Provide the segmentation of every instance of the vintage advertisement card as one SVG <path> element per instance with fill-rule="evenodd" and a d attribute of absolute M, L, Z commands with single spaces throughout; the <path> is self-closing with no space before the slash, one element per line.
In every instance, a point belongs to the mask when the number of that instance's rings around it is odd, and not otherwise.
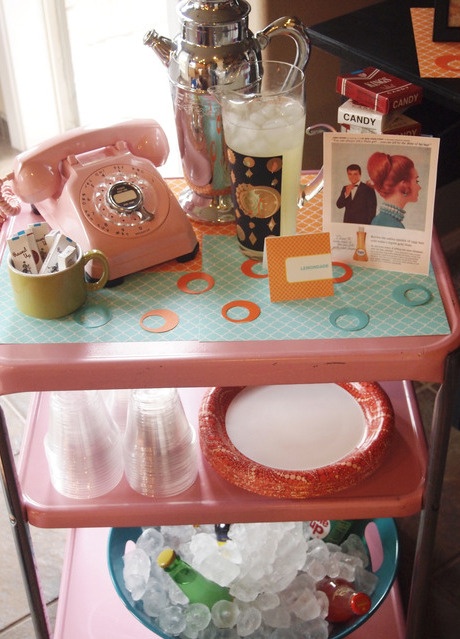
<path fill-rule="evenodd" d="M 325 133 L 324 138 L 324 157 L 323 230 L 330 233 L 333 259 L 372 268 L 427 275 L 429 270 L 439 142 L 437 138 L 414 136 L 353 134 L 347 133 Z"/>

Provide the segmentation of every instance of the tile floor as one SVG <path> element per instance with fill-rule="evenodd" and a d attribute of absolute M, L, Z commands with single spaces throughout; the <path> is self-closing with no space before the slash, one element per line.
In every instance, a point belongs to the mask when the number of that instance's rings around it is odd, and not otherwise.
<path fill-rule="evenodd" d="M 452 429 L 437 536 L 431 583 L 426 632 L 421 639 L 457 639 L 460 623 L 460 531 L 460 431 Z M 34 634 L 14 548 L 13 537 L 4 500 L 0 498 L 0 639 L 33 639 Z M 42 586 L 47 603 L 51 626 L 53 626 L 59 590 L 60 574 L 66 534 L 65 530 L 45 530 L 30 528 Z M 30 394 L 19 394 L 0 398 L 0 404 L 5 412 L 15 457 L 19 455 L 22 434 L 30 398 Z M 414 544 L 418 520 L 417 516 L 398 521 L 401 546 L 401 556 L 399 576 L 403 598 L 407 593 L 414 550 Z M 422 415 L 428 433 L 436 387 L 430 384 L 417 384 L 416 388 Z M 0 175 L 4 176 L 11 166 L 11 152 L 0 144 Z M 455 250 L 451 255 L 453 271 L 458 272 L 455 260 Z"/>

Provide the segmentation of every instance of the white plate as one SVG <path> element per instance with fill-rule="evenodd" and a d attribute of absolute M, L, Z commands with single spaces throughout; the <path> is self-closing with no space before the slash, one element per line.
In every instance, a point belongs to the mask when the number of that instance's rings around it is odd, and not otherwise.
<path fill-rule="evenodd" d="M 263 495 L 287 498 L 302 498 L 323 495 L 345 489 L 370 475 L 380 464 L 390 441 L 394 423 L 393 409 L 388 397 L 378 383 L 320 384 L 254 387 L 213 388 L 204 396 L 199 415 L 200 443 L 204 456 L 215 471 L 237 486 Z"/>
<path fill-rule="evenodd" d="M 314 385 L 284 385 L 246 388 L 233 399 L 226 413 L 226 428 L 229 439 L 240 452 L 252 460 L 273 468 L 289 470 L 308 470 L 335 463 L 357 448 L 365 438 L 367 430 L 364 415 L 358 403 L 347 391 L 335 384 L 318 384 Z"/>

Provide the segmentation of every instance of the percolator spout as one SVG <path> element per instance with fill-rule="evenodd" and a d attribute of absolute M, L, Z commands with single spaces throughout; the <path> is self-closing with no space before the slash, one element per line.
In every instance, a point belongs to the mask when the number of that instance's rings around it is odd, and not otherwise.
<path fill-rule="evenodd" d="M 177 47 L 176 43 L 166 37 L 159 35 L 156 31 L 152 29 L 144 35 L 144 44 L 152 48 L 152 49 L 158 56 L 165 66 L 169 66 L 171 56 Z"/>

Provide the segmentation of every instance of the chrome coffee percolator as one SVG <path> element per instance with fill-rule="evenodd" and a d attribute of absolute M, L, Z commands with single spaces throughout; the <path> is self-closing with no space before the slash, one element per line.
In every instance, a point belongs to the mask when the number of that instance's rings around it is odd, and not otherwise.
<path fill-rule="evenodd" d="M 240 86 L 255 80 L 241 71 L 262 57 L 261 52 L 275 35 L 287 35 L 295 41 L 296 49 L 294 64 L 304 70 L 309 58 L 310 46 L 304 25 L 296 17 L 281 17 L 254 35 L 248 28 L 248 18 L 251 8 L 246 0 L 184 0 L 178 3 L 178 12 L 182 32 L 173 40 L 161 36 L 154 30 L 148 31 L 143 42 L 153 49 L 168 69 L 180 152 L 184 174 L 188 186 L 179 196 L 180 205 L 190 217 L 200 221 L 219 223 L 234 220 L 234 213 L 230 192 L 230 175 L 226 164 L 220 105 L 208 91 L 209 88 L 220 84 Z"/>

